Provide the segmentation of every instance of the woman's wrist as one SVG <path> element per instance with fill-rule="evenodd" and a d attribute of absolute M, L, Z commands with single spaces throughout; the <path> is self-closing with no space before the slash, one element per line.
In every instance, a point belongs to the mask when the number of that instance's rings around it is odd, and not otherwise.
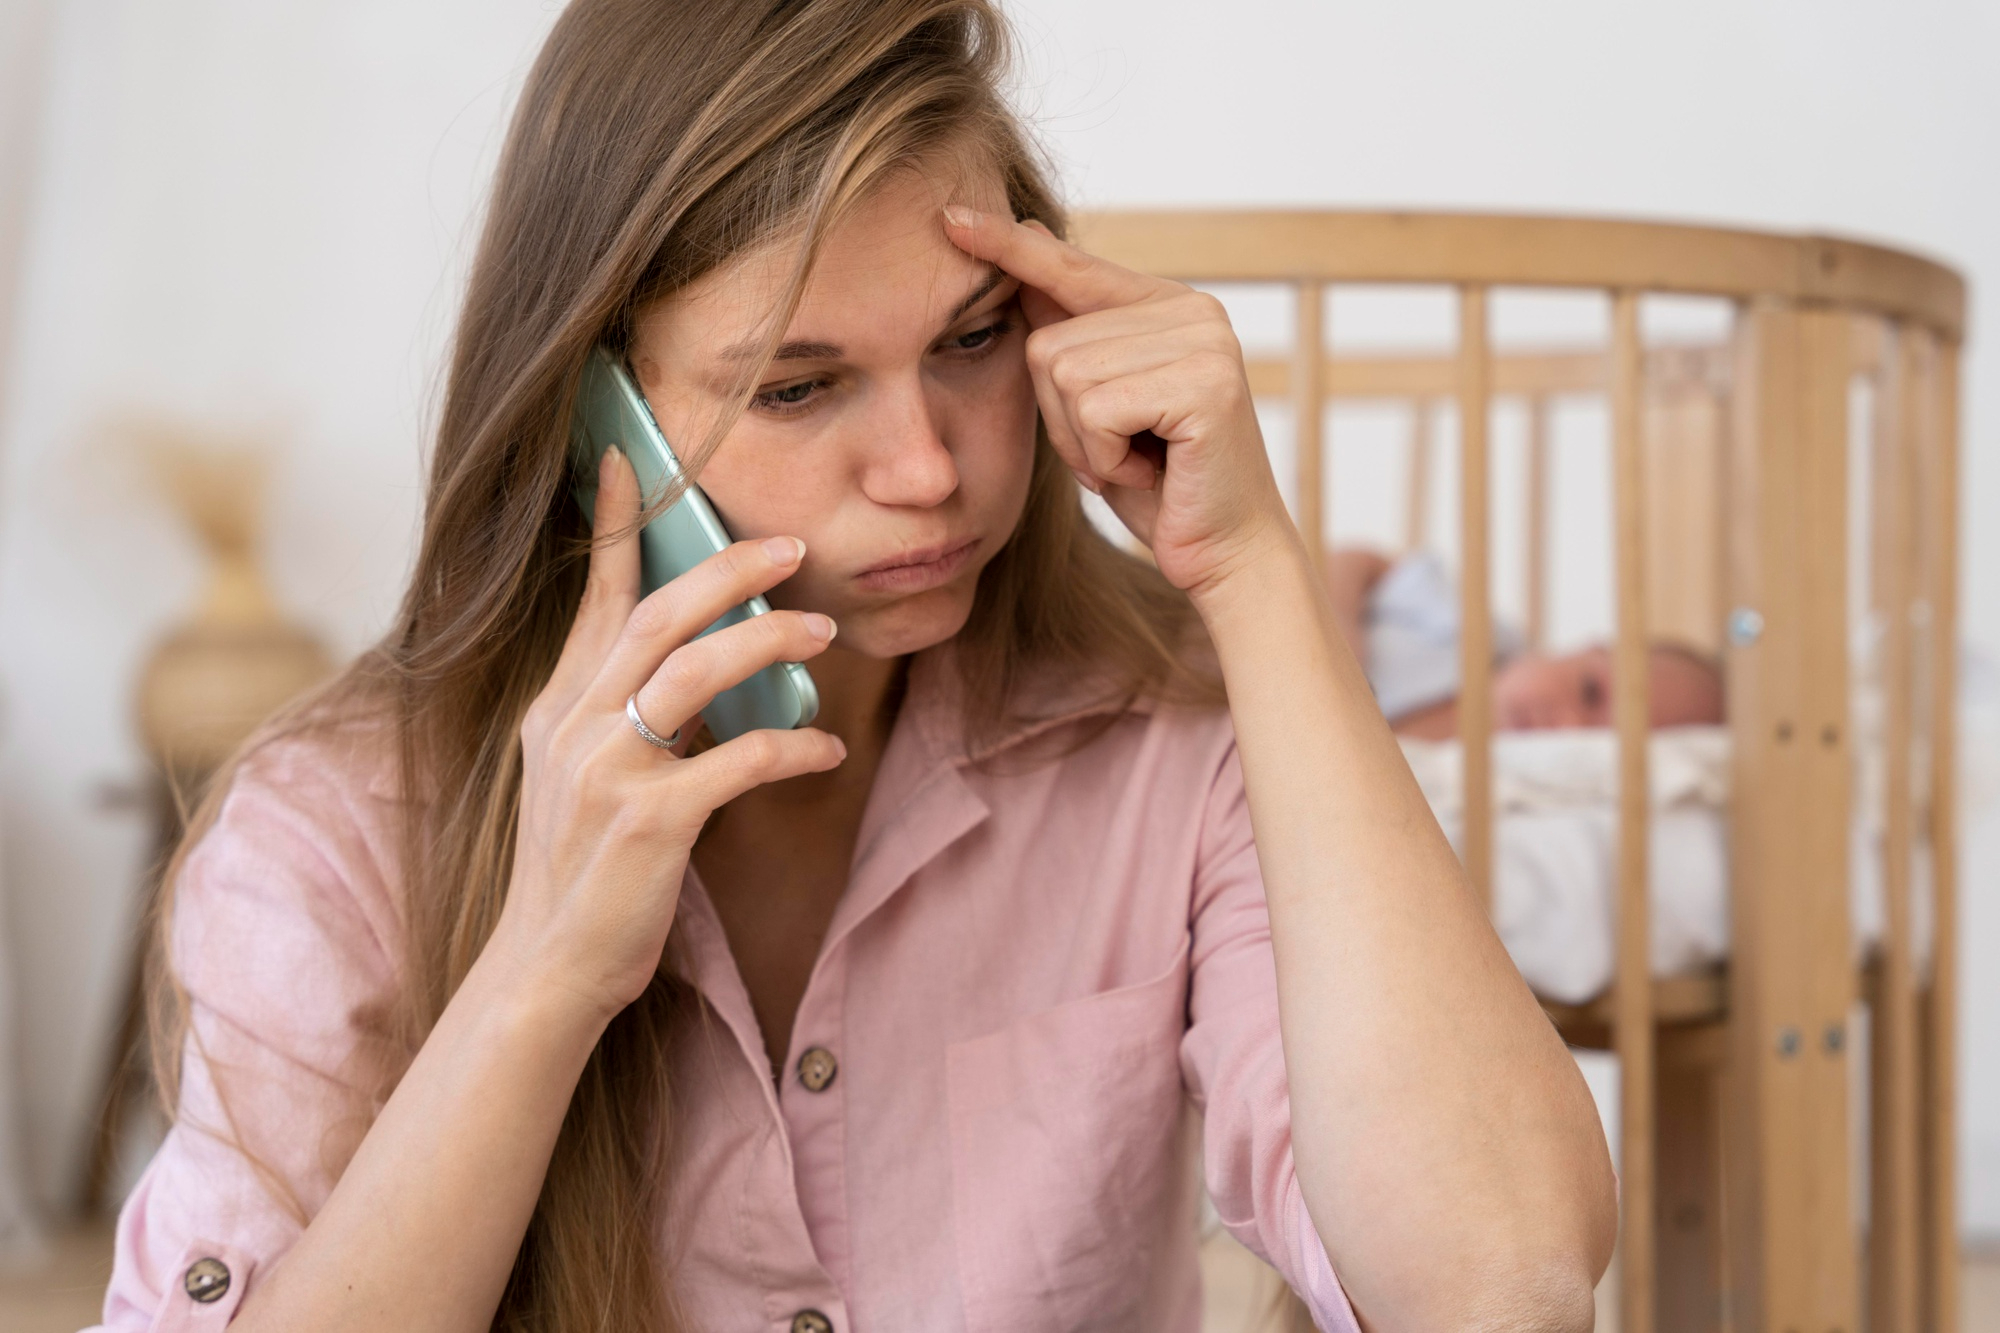
<path fill-rule="evenodd" d="M 512 920 L 504 915 L 461 987 L 461 993 L 470 990 L 480 1003 L 496 1005 L 508 1016 L 508 1026 L 541 1032 L 557 1040 L 579 1043 L 586 1052 L 593 1047 L 620 1007 L 609 1002 L 598 988 L 579 984 L 575 976 L 548 957 L 548 951 L 525 946 Z"/>
<path fill-rule="evenodd" d="M 1189 591 L 1190 598 L 1212 635 L 1223 629 L 1241 610 L 1268 604 L 1273 597 L 1289 597 L 1316 586 L 1316 575 L 1306 546 L 1288 516 L 1282 514 L 1249 526 L 1217 564 L 1214 573 Z"/>

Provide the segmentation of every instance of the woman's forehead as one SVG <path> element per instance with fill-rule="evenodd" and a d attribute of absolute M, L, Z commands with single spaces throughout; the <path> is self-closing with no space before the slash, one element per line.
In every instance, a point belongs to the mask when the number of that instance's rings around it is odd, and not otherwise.
<path fill-rule="evenodd" d="M 796 312 L 783 338 L 844 345 L 846 341 L 937 321 L 989 274 L 990 267 L 953 246 L 941 227 L 940 209 L 950 201 L 988 209 L 1007 206 L 998 173 L 922 172 L 912 169 L 891 173 L 830 228 L 804 284 Z M 638 333 L 649 353 L 672 361 L 717 358 L 767 333 L 766 321 L 783 298 L 797 261 L 799 239 L 787 237 L 756 247 L 661 301 L 640 317 Z"/>

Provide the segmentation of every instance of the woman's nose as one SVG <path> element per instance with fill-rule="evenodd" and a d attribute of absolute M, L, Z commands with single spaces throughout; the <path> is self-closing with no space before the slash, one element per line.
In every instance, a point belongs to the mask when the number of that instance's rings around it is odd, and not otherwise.
<path fill-rule="evenodd" d="M 938 421 L 919 382 L 903 382 L 885 390 L 867 427 L 876 437 L 867 445 L 868 457 L 863 476 L 863 490 L 876 504 L 933 508 L 955 492 L 959 483 L 958 465 L 945 441 Z"/>

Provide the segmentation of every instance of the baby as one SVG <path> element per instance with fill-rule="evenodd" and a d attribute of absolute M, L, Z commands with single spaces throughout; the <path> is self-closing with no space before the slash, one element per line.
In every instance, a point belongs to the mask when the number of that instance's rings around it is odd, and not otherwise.
<path fill-rule="evenodd" d="M 1398 734 L 1433 740 L 1456 737 L 1459 687 L 1458 599 L 1450 579 L 1434 556 L 1421 552 L 1393 560 L 1370 550 L 1344 549 L 1328 554 L 1325 579 L 1341 628 L 1362 661 L 1383 712 Z M 1600 644 L 1558 656 L 1525 650 L 1508 627 L 1495 623 L 1494 725 L 1501 730 L 1604 727 L 1611 725 L 1612 666 L 1608 647 Z M 1649 715 L 1652 728 L 1721 723 L 1724 717 L 1724 690 L 1721 669 L 1711 658 L 1678 644 L 1655 643 L 1650 650 Z"/>

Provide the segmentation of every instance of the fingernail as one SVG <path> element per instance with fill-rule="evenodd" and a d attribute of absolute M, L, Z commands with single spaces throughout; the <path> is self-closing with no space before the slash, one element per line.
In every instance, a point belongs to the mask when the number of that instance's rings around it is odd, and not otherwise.
<path fill-rule="evenodd" d="M 1072 472 L 1080 486 L 1094 494 L 1102 495 L 1101 486 L 1095 478 L 1081 470 L 1072 468 Z"/>
<path fill-rule="evenodd" d="M 847 748 L 842 740 L 837 736 L 831 737 L 838 752 L 838 758 L 843 761 L 847 756 Z"/>
<path fill-rule="evenodd" d="M 762 548 L 768 557 L 776 564 L 783 566 L 795 564 L 801 561 L 805 552 L 805 544 L 799 538 L 786 536 L 766 539 L 762 544 Z"/>
<path fill-rule="evenodd" d="M 622 459 L 622 453 L 616 445 L 610 445 L 605 451 L 600 461 L 600 472 L 615 468 L 618 461 Z"/>
<path fill-rule="evenodd" d="M 978 211 L 959 204 L 946 204 L 942 211 L 947 221 L 956 227 L 971 228 L 978 225 L 982 216 Z"/>
<path fill-rule="evenodd" d="M 829 643 L 837 633 L 837 625 L 831 618 L 821 613 L 807 612 L 803 617 L 808 632 L 815 638 Z"/>

